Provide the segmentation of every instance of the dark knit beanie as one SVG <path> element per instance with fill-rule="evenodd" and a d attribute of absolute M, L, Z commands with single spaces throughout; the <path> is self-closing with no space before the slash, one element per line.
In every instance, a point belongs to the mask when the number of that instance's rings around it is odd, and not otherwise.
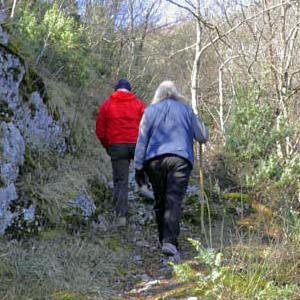
<path fill-rule="evenodd" d="M 125 79 L 120 79 L 116 85 L 115 86 L 115 91 L 119 89 L 125 89 L 129 91 L 131 91 L 131 86 L 129 82 Z"/>

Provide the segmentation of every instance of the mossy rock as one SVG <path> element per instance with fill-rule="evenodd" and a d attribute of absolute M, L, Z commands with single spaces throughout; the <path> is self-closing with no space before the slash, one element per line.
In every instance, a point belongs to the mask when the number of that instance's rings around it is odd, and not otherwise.
<path fill-rule="evenodd" d="M 42 169 L 43 170 L 48 170 L 52 169 L 56 167 L 56 157 L 54 154 L 50 155 L 46 153 L 39 153 L 39 152 L 32 149 L 29 144 L 26 144 L 25 147 L 24 159 L 24 163 L 22 167 L 20 169 L 20 174 L 21 176 L 34 171 Z"/>
<path fill-rule="evenodd" d="M 10 204 L 9 211 L 15 215 L 13 222 L 7 229 L 5 232 L 5 235 L 10 238 L 18 239 L 19 240 L 23 238 L 35 237 L 39 235 L 42 230 L 53 227 L 55 224 L 50 220 L 48 208 L 49 207 L 45 208 L 46 199 L 43 199 L 35 188 L 35 187 L 30 184 L 25 184 L 17 181 L 17 187 L 19 195 L 19 199 L 15 201 Z M 33 219 L 25 219 L 24 210 L 33 209 L 34 207 L 33 215 Z"/>
<path fill-rule="evenodd" d="M 97 215 L 101 213 L 106 213 L 112 206 L 112 192 L 110 188 L 103 182 L 95 178 L 89 180 L 90 189 L 92 198 L 94 199 L 96 207 L 97 207 L 96 212 Z"/>
<path fill-rule="evenodd" d="M 62 211 L 63 224 L 70 233 L 76 232 L 87 226 L 91 223 L 91 219 L 86 220 L 80 208 L 78 207 L 65 207 Z"/>
<path fill-rule="evenodd" d="M 32 54 L 28 51 L 26 51 L 22 40 L 18 39 L 17 37 L 13 35 L 9 27 L 9 24 L 7 23 L 3 24 L 1 24 L 1 25 L 6 32 L 11 33 L 9 34 L 9 38 L 8 45 L 6 46 L 1 44 L 1 46 L 11 53 L 18 57 L 21 61 L 23 63 L 27 60 L 32 61 L 33 59 Z"/>
<path fill-rule="evenodd" d="M 32 237 L 38 235 L 39 229 L 39 222 L 37 217 L 34 221 L 29 221 L 25 220 L 23 214 L 19 212 L 22 208 L 22 205 L 17 205 L 16 208 L 19 213 L 18 217 L 16 217 L 11 225 L 6 229 L 5 234 L 7 237 L 19 240 L 23 238 L 27 238 Z M 12 212 L 14 212 L 14 209 L 11 209 Z"/>
<path fill-rule="evenodd" d="M 6 186 L 1 177 L 0 178 L 0 189 L 5 187 Z"/>
<path fill-rule="evenodd" d="M 9 107 L 7 102 L 1 99 L 0 100 L 0 122 L 5 122 L 7 123 L 11 122 L 14 115 L 14 113 Z"/>
<path fill-rule="evenodd" d="M 61 114 L 57 106 L 53 111 L 52 113 L 53 119 L 53 120 L 57 122 L 60 121 L 61 117 Z"/>
<path fill-rule="evenodd" d="M 249 205 L 253 210 L 262 215 L 269 218 L 273 216 L 273 214 L 272 210 L 268 207 L 251 198 L 249 195 L 240 193 L 226 193 L 224 194 L 223 195 L 223 199 L 228 200 L 234 205 L 238 205 L 242 203 L 245 203 Z"/>
<path fill-rule="evenodd" d="M 22 61 L 23 62 L 24 62 L 23 55 L 21 52 L 23 48 L 22 45 L 21 41 L 12 36 L 10 36 L 9 41 L 7 46 L 1 44 L 1 47 L 5 48 L 6 50 L 7 51 L 14 55 L 19 57 Z"/>
<path fill-rule="evenodd" d="M 25 149 L 24 166 L 22 167 L 23 171 L 26 170 L 26 172 L 33 172 L 31 171 L 35 170 L 36 166 L 34 162 L 34 158 L 31 152 L 30 148 L 28 144 L 26 144 Z"/>
<path fill-rule="evenodd" d="M 226 200 L 229 200 L 233 202 L 241 202 L 248 203 L 250 206 L 252 202 L 253 201 L 249 195 L 240 193 L 226 193 L 222 195 L 222 198 Z"/>
<path fill-rule="evenodd" d="M 26 67 L 26 72 L 20 86 L 20 93 L 23 98 L 25 101 L 29 101 L 30 97 L 30 95 L 34 92 L 39 92 L 43 99 L 43 102 L 47 104 L 49 101 L 49 97 L 43 80 L 39 74 L 31 67 Z"/>

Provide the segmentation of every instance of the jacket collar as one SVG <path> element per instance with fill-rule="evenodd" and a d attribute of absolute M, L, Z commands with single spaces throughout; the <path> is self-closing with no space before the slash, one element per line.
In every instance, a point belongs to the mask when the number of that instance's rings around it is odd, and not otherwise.
<path fill-rule="evenodd" d="M 126 90 L 126 91 L 121 90 L 117 90 L 112 94 L 110 98 L 112 101 L 123 102 L 135 100 L 136 98 L 135 94 L 132 93 Z"/>

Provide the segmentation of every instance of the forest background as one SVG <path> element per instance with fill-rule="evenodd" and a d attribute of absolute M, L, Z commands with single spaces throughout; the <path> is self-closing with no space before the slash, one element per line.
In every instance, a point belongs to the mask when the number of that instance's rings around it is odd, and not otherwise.
<path fill-rule="evenodd" d="M 10 32 L 16 38 L 20 55 L 42 76 L 50 91 L 55 90 L 56 100 L 55 104 L 66 112 L 76 133 L 76 157 L 86 162 L 87 167 L 94 162 L 88 162 L 89 153 L 98 154 L 100 150 L 94 135 L 94 123 L 99 104 L 111 93 L 114 83 L 121 78 L 126 78 L 132 83 L 134 92 L 146 102 L 150 103 L 155 90 L 160 82 L 167 79 L 175 82 L 183 94 L 204 121 L 210 131 L 210 140 L 204 151 L 206 185 L 215 193 L 230 195 L 237 201 L 244 201 L 243 194 L 269 212 L 256 217 L 251 226 L 258 230 L 269 230 L 275 242 L 265 261 L 266 270 L 255 273 L 262 281 L 265 274 L 268 279 L 263 284 L 269 284 L 267 296 L 277 299 L 292 299 L 300 289 L 295 273 L 299 274 L 300 208 L 300 100 L 300 2 L 291 0 L 233 1 L 168 0 L 156 1 L 128 0 L 124 1 L 100 0 L 36 0 L 2 0 L 2 6 L 8 14 Z M 175 8 L 171 18 L 165 12 L 166 6 Z M 270 259 L 272 255 L 276 258 L 276 264 L 272 266 Z M 60 94 L 69 100 L 60 101 Z M 244 290 L 251 291 L 250 284 Z M 206 287 L 213 294 L 213 288 Z M 190 274 L 190 281 L 195 278 Z"/>

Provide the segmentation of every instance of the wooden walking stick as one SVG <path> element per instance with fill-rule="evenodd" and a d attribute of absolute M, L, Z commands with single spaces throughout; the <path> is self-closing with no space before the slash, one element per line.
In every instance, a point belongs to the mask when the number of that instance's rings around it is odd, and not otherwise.
<path fill-rule="evenodd" d="M 200 190 L 201 216 L 201 233 L 205 234 L 206 232 L 205 233 L 204 214 L 204 206 L 205 202 L 204 195 L 204 181 L 203 162 L 203 145 L 199 143 L 197 146 L 199 170 L 199 180 Z"/>
<path fill-rule="evenodd" d="M 199 174 L 200 195 L 201 211 L 201 233 L 204 234 L 207 243 L 211 248 L 212 246 L 212 235 L 211 218 L 210 207 L 209 202 L 204 190 L 204 177 L 203 156 L 203 144 L 199 143 L 197 149 L 198 147 L 198 154 Z M 207 209 L 207 214 L 209 226 L 209 239 L 208 241 L 207 233 L 205 227 L 204 216 L 205 218 L 205 203 L 206 201 Z"/>

